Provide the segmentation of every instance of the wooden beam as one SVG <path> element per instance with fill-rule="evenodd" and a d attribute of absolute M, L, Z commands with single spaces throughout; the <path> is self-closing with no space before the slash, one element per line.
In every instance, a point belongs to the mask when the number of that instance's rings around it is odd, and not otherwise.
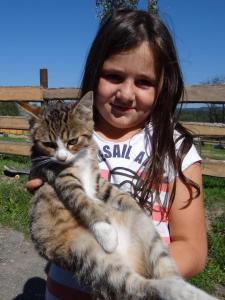
<path fill-rule="evenodd" d="M 1 116 L 0 119 L 0 129 L 16 129 L 29 130 L 29 124 L 27 118 L 23 117 L 19 117 L 15 116 L 14 117 L 6 116 Z"/>
<path fill-rule="evenodd" d="M 21 142 L 9 142 L 1 141 L 0 144 L 0 153 L 13 154 L 17 155 L 30 156 L 31 143 Z"/>
<path fill-rule="evenodd" d="M 80 90 L 79 88 L 52 88 L 32 87 L 21 86 L 19 87 L 5 87 L 1 86 L 0 89 L 0 101 L 33 101 L 52 100 L 56 99 L 67 100 L 74 100 L 79 98 Z M 193 103 L 197 102 L 201 102 L 208 103 L 206 102 L 215 103 L 225 103 L 225 84 L 220 85 L 195 85 L 186 87 L 187 95 L 184 102 L 189 102 Z"/>
<path fill-rule="evenodd" d="M 222 85 L 197 85 L 187 86 L 185 87 L 187 94 L 187 99 L 185 99 L 185 102 L 201 102 L 224 103 L 225 101 L 225 84 L 220 84 Z"/>
<path fill-rule="evenodd" d="M 182 125 L 189 130 L 190 130 L 193 135 L 198 136 L 225 136 L 225 124 L 219 123 L 206 123 L 188 122 L 182 122 Z"/>
<path fill-rule="evenodd" d="M 8 86 L 6 87 L 0 87 L 0 101 L 38 101 L 43 100 L 43 95 L 42 88 L 38 87 L 13 87 Z"/>
<path fill-rule="evenodd" d="M 225 160 L 221 161 L 222 160 L 213 160 L 209 159 L 211 160 L 203 160 L 202 163 L 202 173 L 205 175 L 213 176 L 218 177 L 224 177 L 225 179 Z"/>
<path fill-rule="evenodd" d="M 80 89 L 78 88 L 50 88 L 48 89 L 44 89 L 43 92 L 43 99 L 46 100 L 76 100 L 80 98 Z"/>
<path fill-rule="evenodd" d="M 5 142 L 1 141 L 0 144 L 0 153 L 10 154 L 26 156 L 30 156 L 31 143 L 19 142 Z M 225 179 L 225 161 L 217 160 L 203 160 L 202 163 L 202 173 L 205 175 L 213 176 L 218 177 L 224 177 Z"/>
<path fill-rule="evenodd" d="M 220 124 L 214 123 L 207 123 L 187 122 L 182 122 L 182 125 L 186 127 L 187 129 L 191 131 L 194 136 L 210 136 L 214 137 L 225 136 L 225 124 L 219 123 Z M 29 123 L 27 118 L 26 117 L 8 116 L 0 116 L 0 129 L 16 129 L 29 130 Z"/>

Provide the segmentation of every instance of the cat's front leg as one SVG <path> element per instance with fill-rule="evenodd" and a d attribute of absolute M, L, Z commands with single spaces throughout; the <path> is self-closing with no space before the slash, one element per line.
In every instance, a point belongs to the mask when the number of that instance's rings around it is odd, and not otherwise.
<path fill-rule="evenodd" d="M 92 231 L 98 242 L 106 252 L 113 252 L 116 248 L 118 244 L 118 238 L 116 229 L 111 225 L 105 204 L 99 200 L 94 197 L 90 197 L 86 192 L 81 181 L 74 175 L 74 171 L 72 168 L 69 170 L 65 170 L 58 175 L 54 183 L 54 188 L 59 198 L 70 211 L 83 222 L 84 225 Z"/>
<path fill-rule="evenodd" d="M 136 210 L 140 211 L 141 209 L 135 200 L 131 195 L 125 192 L 120 191 L 119 189 L 101 177 L 100 176 L 98 183 L 99 188 L 98 189 L 98 197 L 102 199 L 113 207 L 119 210 Z"/>

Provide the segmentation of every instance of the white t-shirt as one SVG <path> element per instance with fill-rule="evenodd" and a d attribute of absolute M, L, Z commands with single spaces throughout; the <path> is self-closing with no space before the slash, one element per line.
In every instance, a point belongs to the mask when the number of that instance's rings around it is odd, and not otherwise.
<path fill-rule="evenodd" d="M 148 128 L 141 131 L 130 139 L 122 142 L 114 142 L 105 140 L 95 133 L 94 134 L 94 139 L 97 145 L 99 151 L 98 155 L 100 168 L 102 177 L 126 192 L 131 192 L 135 183 L 134 175 L 138 173 L 143 164 L 149 156 L 151 152 L 151 142 L 147 133 Z M 152 220 L 164 242 L 168 244 L 170 241 L 170 237 L 168 227 L 168 220 L 166 219 L 161 220 L 161 207 L 155 203 L 153 207 Z M 160 188 L 160 201 L 162 205 L 168 196 L 168 188 L 169 182 L 173 180 L 176 175 L 171 167 L 165 162 L 165 171 Z M 201 159 L 196 149 L 193 144 L 182 163 L 182 171 L 194 163 L 201 160 Z M 176 144 L 177 151 L 178 151 L 181 141 Z M 175 138 L 177 137 L 178 133 L 175 133 Z M 151 134 L 151 127 L 150 132 Z"/>

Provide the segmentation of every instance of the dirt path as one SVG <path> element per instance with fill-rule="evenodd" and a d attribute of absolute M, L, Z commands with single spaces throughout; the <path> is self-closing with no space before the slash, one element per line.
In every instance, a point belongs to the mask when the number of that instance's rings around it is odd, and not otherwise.
<path fill-rule="evenodd" d="M 34 249 L 31 241 L 25 238 L 23 234 L 8 228 L 2 227 L 0 224 L 0 299 L 3 300 L 44 300 L 45 282 L 46 276 L 45 271 L 46 265 L 46 261 L 40 257 Z"/>

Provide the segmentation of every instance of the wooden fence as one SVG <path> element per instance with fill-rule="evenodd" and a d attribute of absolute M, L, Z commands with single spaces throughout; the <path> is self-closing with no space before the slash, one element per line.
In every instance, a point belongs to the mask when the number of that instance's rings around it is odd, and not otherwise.
<path fill-rule="evenodd" d="M 33 87 L 0 87 L 0 101 L 8 101 L 13 102 L 26 101 L 39 102 L 56 99 L 61 100 L 78 100 L 80 90 L 77 88 L 48 88 L 47 69 L 40 69 L 40 86 Z M 225 103 L 225 85 L 196 85 L 186 87 L 187 94 L 187 98 L 186 102 L 191 103 L 201 102 L 202 103 L 215 103 L 213 104 Z M 183 122 L 183 125 L 192 132 L 194 136 L 201 137 L 211 136 L 214 137 L 225 137 L 225 124 L 198 123 L 190 122 Z M 0 130 L 20 130 L 28 131 L 29 128 L 27 119 L 23 117 L 0 116 Z M 30 155 L 30 142 L 10 142 L 0 141 L 0 153 L 23 155 Z M 225 177 L 225 156 L 223 160 L 210 160 L 212 159 L 203 160 L 203 174 L 212 176 Z"/>

